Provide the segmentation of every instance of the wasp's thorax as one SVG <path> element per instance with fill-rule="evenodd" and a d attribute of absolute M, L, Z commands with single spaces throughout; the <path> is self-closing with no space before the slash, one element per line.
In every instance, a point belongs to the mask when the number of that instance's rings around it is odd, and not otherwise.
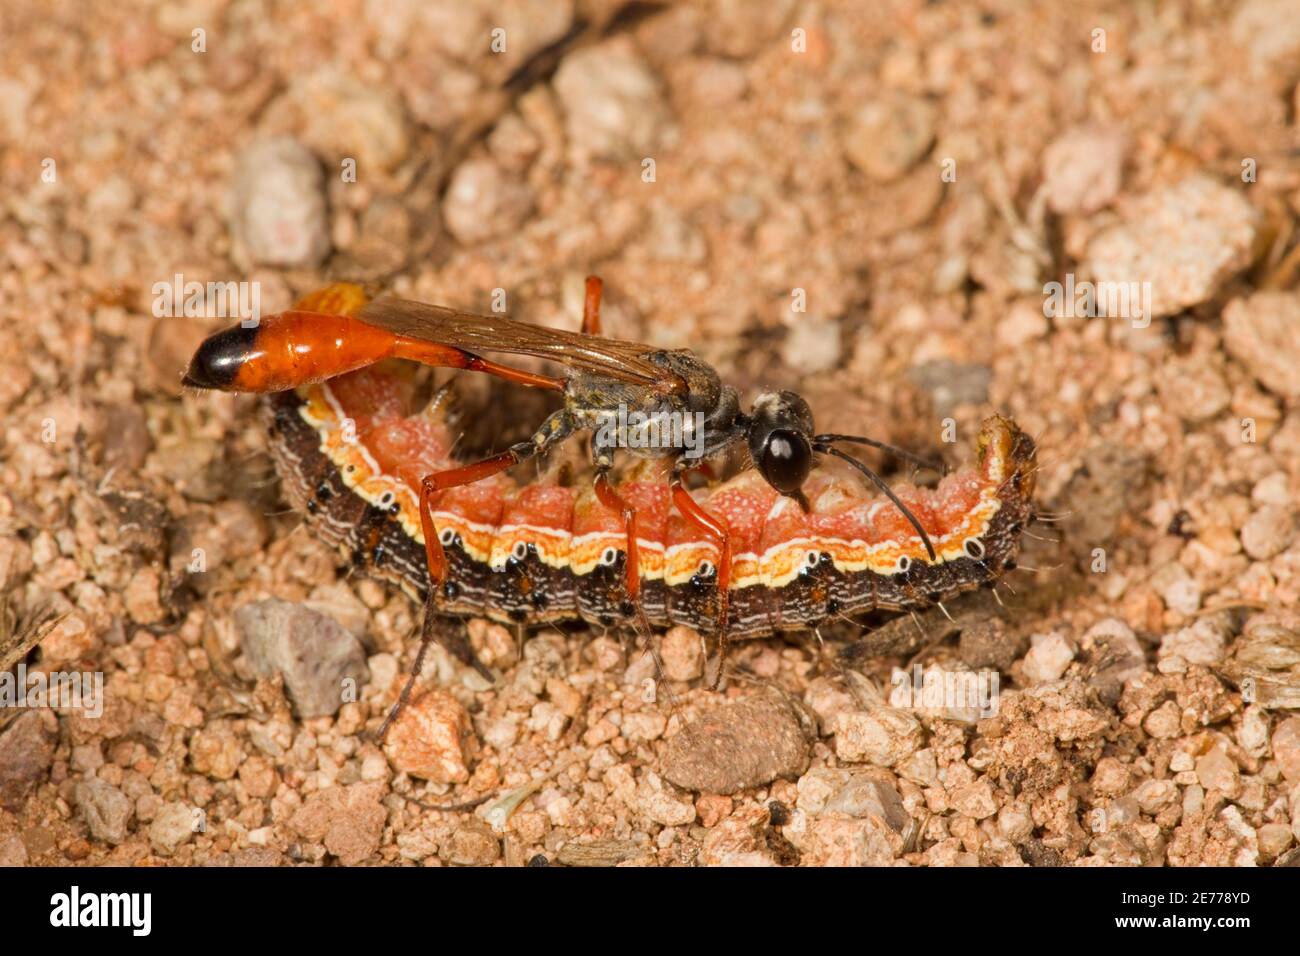
<path fill-rule="evenodd" d="M 642 458 L 657 458 L 669 455 L 695 459 L 708 456 L 732 439 L 741 420 L 739 400 L 735 389 L 722 383 L 716 371 L 688 350 L 667 350 L 650 354 L 649 360 L 673 372 L 684 386 L 679 392 L 665 393 L 640 385 L 582 371 L 569 374 L 565 390 L 567 408 L 579 425 L 597 430 L 596 443 L 599 447 L 618 448 Z M 643 433 L 655 433 L 648 439 Z M 616 424 L 618 428 L 601 427 Z"/>

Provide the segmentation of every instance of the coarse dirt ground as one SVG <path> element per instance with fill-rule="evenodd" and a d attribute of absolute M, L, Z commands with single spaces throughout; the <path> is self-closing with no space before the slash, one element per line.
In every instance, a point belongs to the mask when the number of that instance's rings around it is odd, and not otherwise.
<path fill-rule="evenodd" d="M 1300 862 L 1300 540 L 1296 534 L 1300 463 L 1300 139 L 1300 21 L 1292 0 L 1147 3 L 966 2 L 613 4 L 580 0 L 110 3 L 9 0 L 0 9 L 0 595 L 0 665 L 36 672 L 103 672 L 105 710 L 0 709 L 0 862 L 7 864 L 508 864 L 1279 865 Z M 471 621 L 472 641 L 500 677 L 493 686 L 436 649 L 386 750 L 371 738 L 413 664 L 419 609 L 397 591 L 354 577 L 286 511 L 250 398 L 181 391 L 180 376 L 197 342 L 230 319 L 158 315 L 156 282 L 256 281 L 266 314 L 337 277 L 424 300 L 487 312 L 500 289 L 516 317 L 573 328 L 588 272 L 604 277 L 609 334 L 694 349 L 750 395 L 758 385 L 801 389 L 823 429 L 862 433 L 960 463 L 990 410 L 1010 415 L 1040 443 L 1039 508 L 1021 565 L 996 592 L 919 616 L 735 646 L 724 692 L 705 686 L 697 634 L 678 628 L 662 639 L 672 694 L 653 694 L 654 662 L 624 636 L 545 630 L 521 644 L 503 627 Z M 500 446 L 537 424 L 535 397 L 465 382 L 478 444 Z M 997 713 L 974 713 L 959 701 L 891 699 L 894 667 L 983 678 Z M 339 708 L 336 671 L 314 671 L 315 642 L 355 671 L 357 691 Z M 1131 301 L 1098 310 L 1085 283 L 1138 283 Z M 698 718 L 719 749 L 701 754 L 681 730 Z M 1052 281 L 1070 290 L 1049 317 Z"/>

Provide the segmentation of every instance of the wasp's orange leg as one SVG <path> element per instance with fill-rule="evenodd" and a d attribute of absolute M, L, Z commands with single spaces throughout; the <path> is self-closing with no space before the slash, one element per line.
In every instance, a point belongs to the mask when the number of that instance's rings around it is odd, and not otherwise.
<path fill-rule="evenodd" d="M 732 561 L 732 541 L 725 522 L 709 514 L 696 502 L 682 483 L 681 472 L 674 471 L 671 480 L 671 492 L 673 501 L 678 510 L 689 523 L 713 539 L 719 550 L 718 566 L 716 570 L 718 595 L 718 642 L 719 660 L 718 671 L 712 684 L 713 689 L 717 689 L 721 684 L 726 655 L 730 580 Z"/>
<path fill-rule="evenodd" d="M 626 595 L 639 619 L 643 614 L 639 599 L 640 593 L 639 528 L 637 510 L 618 494 L 609 482 L 607 469 L 599 469 L 595 477 L 594 488 L 598 500 L 606 507 L 620 513 L 624 523 L 627 540 L 626 557 Z M 646 632 L 650 631 L 647 623 Z"/>
<path fill-rule="evenodd" d="M 584 334 L 595 336 L 601 336 L 600 305 L 603 285 L 601 278 L 594 276 L 588 276 L 586 280 L 584 308 L 581 330 Z"/>
<path fill-rule="evenodd" d="M 446 581 L 448 565 L 432 516 L 435 500 L 442 491 L 480 481 L 516 465 L 536 453 L 537 449 L 533 442 L 521 442 L 506 451 L 472 464 L 427 475 L 421 480 L 420 515 L 430 576 L 430 597 L 436 594 Z"/>
<path fill-rule="evenodd" d="M 431 582 L 430 595 L 437 593 L 447 578 L 447 561 L 432 518 L 436 497 L 444 490 L 477 482 L 499 473 L 537 454 L 545 454 L 553 444 L 560 442 L 572 433 L 575 424 L 568 412 L 562 409 L 550 415 L 529 441 L 517 443 L 506 451 L 471 464 L 426 475 L 421 479 L 420 515 Z"/>
<path fill-rule="evenodd" d="M 529 372 L 500 364 L 459 348 L 400 337 L 393 349 L 394 357 L 412 360 L 426 365 L 482 372 L 515 384 L 563 392 L 566 381 L 555 377 Z"/>
<path fill-rule="evenodd" d="M 562 410 L 551 415 L 529 442 L 517 443 L 506 451 L 472 464 L 426 475 L 421 479 L 420 515 L 430 579 L 426 601 L 421 644 L 414 669 L 398 699 L 380 729 L 380 740 L 405 705 L 421 670 L 423 659 L 429 645 L 437 640 L 436 629 L 438 598 L 447 580 L 449 565 L 432 516 L 435 504 L 442 491 L 474 483 L 492 476 L 547 450 L 551 443 L 563 440 L 573 429 L 572 419 Z M 445 642 L 454 655 L 474 668 L 488 681 L 494 681 L 493 675 L 476 657 L 467 642 L 459 637 Z"/>
<path fill-rule="evenodd" d="M 536 449 L 532 442 L 514 445 L 507 451 L 471 465 L 426 475 L 421 481 L 420 514 L 429 568 L 430 582 L 426 600 L 421 642 L 413 669 L 397 700 L 376 735 L 380 741 L 407 703 L 420 673 L 428 647 L 437 639 L 438 596 L 446 582 L 448 567 L 446 556 L 432 520 L 432 511 L 436 497 L 443 490 L 476 482 L 504 470 L 534 454 Z M 449 641 L 449 648 L 456 656 L 472 666 L 491 683 L 493 675 L 477 658 L 465 641 Z"/>

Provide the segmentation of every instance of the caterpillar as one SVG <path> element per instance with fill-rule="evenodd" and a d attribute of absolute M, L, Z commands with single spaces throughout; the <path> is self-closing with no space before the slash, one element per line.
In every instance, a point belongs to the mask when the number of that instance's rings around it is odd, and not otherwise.
<path fill-rule="evenodd" d="M 505 473 L 442 492 L 431 517 L 448 562 L 448 574 L 432 597 L 419 509 L 421 476 L 453 466 L 454 433 L 440 401 L 409 415 L 413 384 L 381 366 L 371 367 L 261 398 L 260 411 L 286 495 L 316 534 L 359 570 L 395 585 L 440 613 L 530 626 L 577 619 L 605 628 L 621 623 L 632 611 L 624 584 L 627 540 L 622 518 L 586 489 L 544 480 L 520 484 Z M 936 552 L 932 560 L 923 541 L 897 508 L 831 459 L 815 467 L 805 484 L 808 512 L 749 471 L 691 494 L 706 510 L 724 520 L 734 541 L 729 588 L 728 639 L 742 639 L 811 628 L 830 618 L 926 606 L 994 582 L 1014 566 L 1022 531 L 1034 515 L 1035 443 L 1012 422 L 997 415 L 982 422 L 974 462 L 929 488 L 897 486 L 894 491 L 920 521 Z M 618 485 L 619 494 L 642 515 L 638 536 L 642 610 L 652 627 L 683 624 L 710 633 L 718 622 L 718 547 L 672 510 L 667 480 L 643 467 Z"/>

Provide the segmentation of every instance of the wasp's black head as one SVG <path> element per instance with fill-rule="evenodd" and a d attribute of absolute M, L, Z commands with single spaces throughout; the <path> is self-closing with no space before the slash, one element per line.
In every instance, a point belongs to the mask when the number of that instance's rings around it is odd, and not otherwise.
<path fill-rule="evenodd" d="M 793 391 L 760 394 L 753 407 L 747 438 L 751 457 L 762 476 L 777 492 L 792 497 L 801 498 L 800 490 L 813 466 L 812 436 L 814 427 L 812 413 L 806 401 Z"/>

